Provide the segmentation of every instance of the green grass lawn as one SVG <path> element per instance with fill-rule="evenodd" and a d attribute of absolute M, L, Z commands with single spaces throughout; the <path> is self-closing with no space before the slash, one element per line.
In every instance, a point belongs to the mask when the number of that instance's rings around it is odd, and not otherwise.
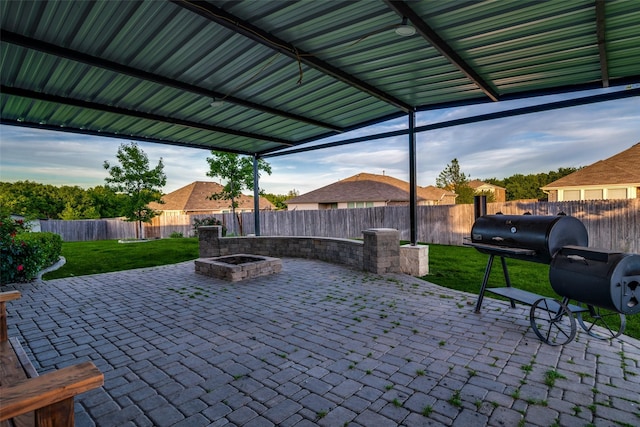
<path fill-rule="evenodd" d="M 114 240 L 81 242 L 64 242 L 62 248 L 62 253 L 67 262 L 63 267 L 44 276 L 44 280 L 171 264 L 198 258 L 198 238 L 177 238 L 154 240 L 142 243 L 131 243 L 121 244 Z M 429 245 L 429 260 L 430 274 L 422 278 L 442 286 L 475 294 L 479 293 L 488 256 L 468 247 Z M 544 296 L 556 298 L 559 296 L 552 289 L 548 279 L 549 265 L 543 264 L 507 259 L 508 269 L 513 286 Z M 496 258 L 487 287 L 501 287 L 505 285 L 500 261 Z M 640 315 L 627 316 L 626 334 L 640 339 Z M 492 293 L 486 296 L 495 297 Z"/>
<path fill-rule="evenodd" d="M 473 248 L 452 246 L 434 245 L 429 245 L 429 266 L 430 274 L 422 278 L 448 288 L 479 294 L 486 265 L 488 260 L 488 256 L 479 252 Z M 510 278 L 513 286 L 545 296 L 557 297 L 550 285 L 548 280 L 549 266 L 545 264 L 534 263 L 510 259 L 506 259 Z M 497 256 L 494 261 L 492 270 L 487 287 L 505 287 L 505 281 L 500 261 Z"/>
<path fill-rule="evenodd" d="M 64 242 L 62 246 L 62 256 L 66 258 L 66 263 L 62 268 L 44 275 L 45 280 L 68 277 L 102 273 L 177 263 L 198 258 L 198 238 L 177 238 L 175 239 L 163 239 L 132 243 L 120 243 L 116 240 L 90 241 L 84 242 Z"/>

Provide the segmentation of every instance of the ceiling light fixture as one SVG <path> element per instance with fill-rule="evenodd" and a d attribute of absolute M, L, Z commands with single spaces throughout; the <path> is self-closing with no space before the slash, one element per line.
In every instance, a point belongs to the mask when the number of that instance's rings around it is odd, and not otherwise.
<path fill-rule="evenodd" d="M 211 101 L 210 106 L 214 108 L 218 108 L 223 106 L 224 102 L 223 100 L 216 100 L 216 98 L 213 98 L 212 103 Z"/>
<path fill-rule="evenodd" d="M 408 20 L 405 16 L 404 18 L 403 16 L 401 24 L 400 24 L 395 27 L 395 32 L 397 35 L 405 37 L 414 35 L 416 33 L 416 29 L 412 26 L 408 24 Z"/>

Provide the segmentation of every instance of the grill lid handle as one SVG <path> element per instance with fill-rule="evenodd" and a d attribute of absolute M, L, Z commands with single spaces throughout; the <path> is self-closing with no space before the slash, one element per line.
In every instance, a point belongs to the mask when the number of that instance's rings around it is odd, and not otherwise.
<path fill-rule="evenodd" d="M 567 259 L 574 261 L 577 261 L 582 262 L 586 265 L 588 265 L 588 263 L 585 257 L 579 255 L 573 254 L 569 254 L 571 255 L 567 255 Z"/>

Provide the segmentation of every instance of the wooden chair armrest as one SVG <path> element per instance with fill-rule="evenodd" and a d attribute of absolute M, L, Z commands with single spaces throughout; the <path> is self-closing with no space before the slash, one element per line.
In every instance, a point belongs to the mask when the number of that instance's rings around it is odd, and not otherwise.
<path fill-rule="evenodd" d="M 6 302 L 9 301 L 18 299 L 22 296 L 19 291 L 9 291 L 7 292 L 1 292 L 0 295 L 0 342 L 4 342 L 8 340 L 7 320 L 6 307 Z"/>
<path fill-rule="evenodd" d="M 92 362 L 85 362 L 44 374 L 38 377 L 24 380 L 11 385 L 0 386 L 0 421 L 4 420 L 60 402 L 92 389 L 102 386 L 104 382 L 104 376 Z"/>
<path fill-rule="evenodd" d="M 0 302 L 4 302 L 18 299 L 21 297 L 21 293 L 18 291 L 9 291 L 5 292 L 0 292 Z"/>

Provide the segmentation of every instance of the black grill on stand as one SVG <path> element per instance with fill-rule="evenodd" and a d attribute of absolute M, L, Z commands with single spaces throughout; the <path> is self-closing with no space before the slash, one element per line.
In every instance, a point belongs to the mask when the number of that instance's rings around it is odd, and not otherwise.
<path fill-rule="evenodd" d="M 588 235 L 583 223 L 574 217 L 561 215 L 555 216 L 511 215 L 486 215 L 476 219 L 471 232 L 471 245 L 481 252 L 487 254 L 492 254 L 547 264 L 551 262 L 554 254 L 564 246 L 570 245 L 583 246 L 588 246 Z"/>
<path fill-rule="evenodd" d="M 531 305 L 530 320 L 535 333 L 544 341 L 552 345 L 565 344 L 575 337 L 576 329 L 573 313 L 577 314 L 579 323 L 589 334 L 598 338 L 610 338 L 620 335 L 624 331 L 625 321 L 624 314 L 635 314 L 640 312 L 640 255 L 588 248 L 588 235 L 583 223 L 576 218 L 562 214 L 554 216 L 514 215 L 497 214 L 478 216 L 471 230 L 471 239 L 464 243 L 489 256 L 475 311 L 480 312 L 485 290 L 509 298 L 512 307 L 518 302 Z M 562 302 L 549 299 L 533 293 L 512 287 L 505 258 L 513 258 L 527 261 L 550 264 L 549 281 L 555 292 L 563 298 Z M 495 256 L 500 256 L 506 286 L 501 288 L 486 288 Z M 578 305 L 568 304 L 573 299 Z"/>

